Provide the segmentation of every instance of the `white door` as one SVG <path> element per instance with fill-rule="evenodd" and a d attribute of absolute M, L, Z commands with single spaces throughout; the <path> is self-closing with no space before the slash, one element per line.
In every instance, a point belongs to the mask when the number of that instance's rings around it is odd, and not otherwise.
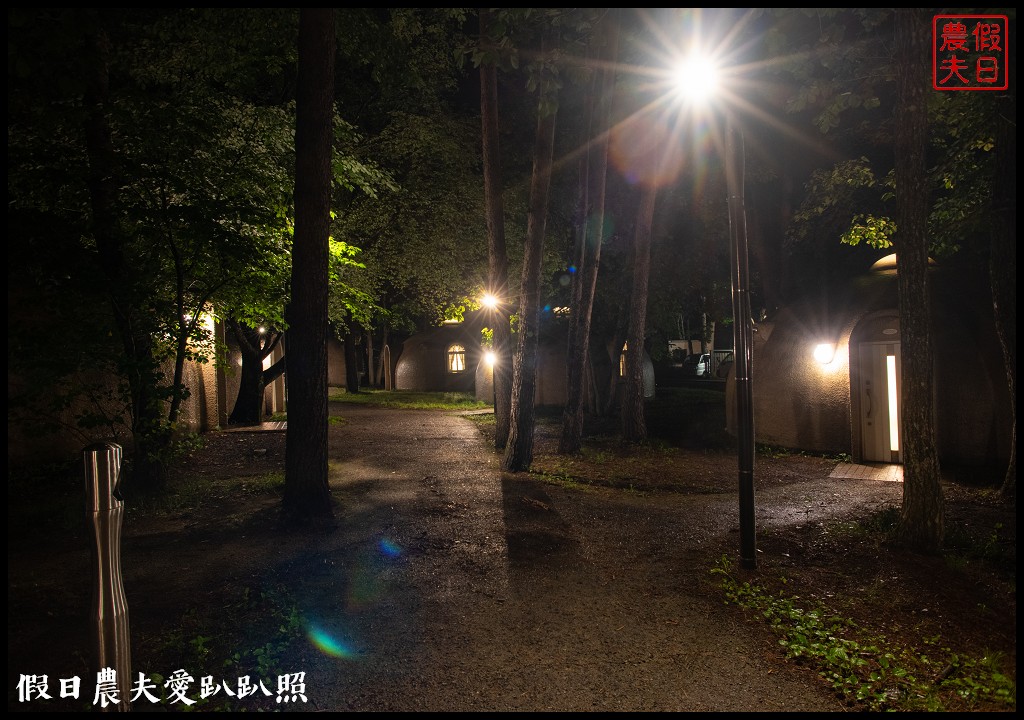
<path fill-rule="evenodd" d="M 902 463 L 902 448 L 900 434 L 900 421 L 901 405 L 900 354 L 898 342 L 866 342 L 859 345 L 860 391 L 862 457 L 865 462 Z"/>

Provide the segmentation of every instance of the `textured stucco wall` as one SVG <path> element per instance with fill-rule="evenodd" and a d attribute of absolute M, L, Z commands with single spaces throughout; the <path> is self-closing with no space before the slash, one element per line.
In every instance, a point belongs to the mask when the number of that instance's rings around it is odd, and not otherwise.
<path fill-rule="evenodd" d="M 328 386 L 346 386 L 346 366 L 343 343 L 336 338 L 330 337 L 327 344 L 328 356 Z"/>
<path fill-rule="evenodd" d="M 800 321 L 795 310 L 783 310 L 771 324 L 767 323 L 755 333 L 752 354 L 752 376 L 755 438 L 758 442 L 822 452 L 850 452 L 850 387 L 848 334 L 841 334 L 833 361 L 825 366 L 813 360 L 813 348 L 825 338 L 810 326 Z M 735 433 L 735 404 L 734 385 L 727 389 L 727 407 L 731 420 L 728 427 Z M 843 329 L 851 326 L 850 318 L 843 318 Z"/>

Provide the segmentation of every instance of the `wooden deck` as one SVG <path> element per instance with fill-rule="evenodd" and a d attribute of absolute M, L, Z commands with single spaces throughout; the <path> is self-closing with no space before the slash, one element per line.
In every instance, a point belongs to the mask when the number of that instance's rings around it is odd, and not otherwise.
<path fill-rule="evenodd" d="M 864 464 L 840 463 L 830 474 L 830 478 L 845 479 L 858 479 L 903 482 L 903 466 L 898 464 Z"/>
<path fill-rule="evenodd" d="M 287 430 L 287 421 L 270 421 L 264 422 L 259 425 L 241 426 L 227 428 L 224 432 L 283 432 Z"/>

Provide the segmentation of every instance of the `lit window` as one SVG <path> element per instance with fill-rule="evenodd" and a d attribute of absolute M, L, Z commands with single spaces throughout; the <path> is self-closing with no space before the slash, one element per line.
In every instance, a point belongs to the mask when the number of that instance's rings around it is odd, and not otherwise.
<path fill-rule="evenodd" d="M 619 369 L 619 373 L 620 377 L 626 377 L 626 353 L 628 349 L 628 343 L 625 343 L 622 350 L 620 356 Z"/>
<path fill-rule="evenodd" d="M 448 372 L 453 373 L 459 373 L 465 371 L 466 367 L 466 351 L 463 345 L 455 344 L 449 347 L 447 354 L 447 362 Z"/>

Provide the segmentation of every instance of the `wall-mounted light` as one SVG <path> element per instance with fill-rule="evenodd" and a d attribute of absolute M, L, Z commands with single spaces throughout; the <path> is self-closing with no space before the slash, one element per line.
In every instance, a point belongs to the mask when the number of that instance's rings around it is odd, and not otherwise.
<path fill-rule="evenodd" d="M 489 366 L 493 368 L 497 361 L 497 355 L 492 351 L 487 351 L 485 354 L 485 359 Z"/>
<path fill-rule="evenodd" d="M 835 345 L 831 343 L 820 343 L 814 348 L 813 355 L 816 361 L 825 366 L 833 361 L 835 354 Z"/>

